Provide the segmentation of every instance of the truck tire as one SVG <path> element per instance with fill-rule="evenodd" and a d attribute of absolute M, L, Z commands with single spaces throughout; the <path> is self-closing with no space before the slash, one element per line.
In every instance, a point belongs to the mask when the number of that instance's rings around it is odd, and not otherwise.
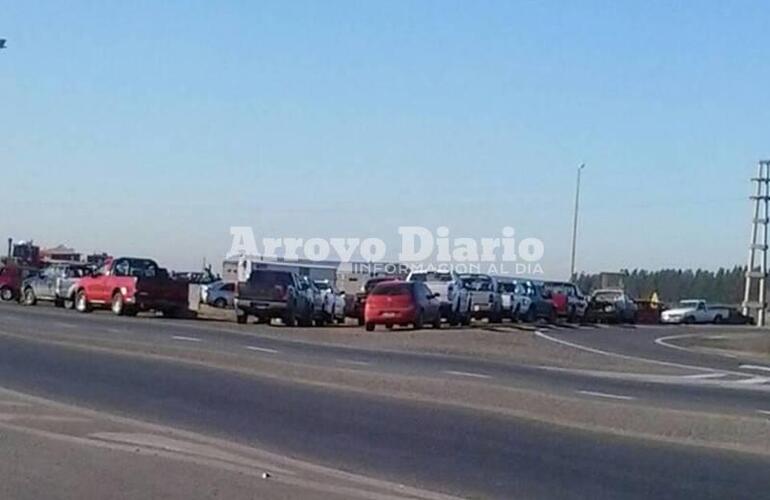
<path fill-rule="evenodd" d="M 414 321 L 413 326 L 414 330 L 419 330 L 423 328 L 424 322 L 423 311 L 420 311 Z"/>
<path fill-rule="evenodd" d="M 176 307 L 172 307 L 172 308 L 163 309 L 161 312 L 164 318 L 179 318 L 180 316 L 180 309 Z"/>
<path fill-rule="evenodd" d="M 295 313 L 293 309 L 289 309 L 285 314 L 283 318 L 283 322 L 285 326 L 290 327 L 294 327 L 296 324 L 296 317 Z"/>
<path fill-rule="evenodd" d="M 32 288 L 26 288 L 22 294 L 23 298 L 22 303 L 27 306 L 33 306 L 37 304 L 37 299 L 34 292 Z"/>
<path fill-rule="evenodd" d="M 721 315 L 719 314 L 717 315 L 716 315 L 713 321 L 714 324 L 721 324 L 723 321 L 723 319 Z"/>
<path fill-rule="evenodd" d="M 0 300 L 8 302 L 13 300 L 15 295 L 12 289 L 6 286 L 0 288 Z"/>
<path fill-rule="evenodd" d="M 214 302 L 214 307 L 218 308 L 223 309 L 227 307 L 227 300 L 222 297 L 218 297 Z"/>
<path fill-rule="evenodd" d="M 68 310 L 73 310 L 75 307 L 75 300 L 74 296 L 63 300 L 63 307 Z"/>
<path fill-rule="evenodd" d="M 370 332 L 374 331 L 375 327 L 375 324 L 373 323 L 366 323 L 365 326 L 366 331 L 369 332 Z"/>
<path fill-rule="evenodd" d="M 92 307 L 87 298 L 87 296 L 84 290 L 80 290 L 76 293 L 75 300 L 75 308 L 78 312 L 83 313 L 88 313 L 92 311 Z"/>
<path fill-rule="evenodd" d="M 113 294 L 111 302 L 111 310 L 115 316 L 123 316 L 125 313 L 125 300 L 123 294 L 119 291 Z"/>

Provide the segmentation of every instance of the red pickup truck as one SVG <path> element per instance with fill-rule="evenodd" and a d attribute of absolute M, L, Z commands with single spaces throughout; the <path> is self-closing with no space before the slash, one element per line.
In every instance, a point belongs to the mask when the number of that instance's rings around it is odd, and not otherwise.
<path fill-rule="evenodd" d="M 89 276 L 80 279 L 75 294 L 75 308 L 80 312 L 89 312 L 95 307 L 110 308 L 114 314 L 132 316 L 141 311 L 153 310 L 162 312 L 166 316 L 174 317 L 180 315 L 188 309 L 188 282 L 173 280 L 166 271 L 151 259 L 122 257 L 105 261 L 102 267 Z"/>

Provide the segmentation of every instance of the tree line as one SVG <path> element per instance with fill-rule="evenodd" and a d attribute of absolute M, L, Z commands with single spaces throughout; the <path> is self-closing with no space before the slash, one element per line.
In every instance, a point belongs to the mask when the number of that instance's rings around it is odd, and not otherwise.
<path fill-rule="evenodd" d="M 730 269 L 720 268 L 716 271 L 700 269 L 695 270 L 687 269 L 667 269 L 652 271 L 642 269 L 626 270 L 621 270 L 622 282 L 626 292 L 633 298 L 648 299 L 656 292 L 660 300 L 664 302 L 675 302 L 682 299 L 693 298 L 704 299 L 710 302 L 735 305 L 742 303 L 744 291 L 746 267 L 736 266 Z M 588 293 L 602 287 L 601 274 L 580 273 L 577 277 L 577 284 L 583 292 Z"/>

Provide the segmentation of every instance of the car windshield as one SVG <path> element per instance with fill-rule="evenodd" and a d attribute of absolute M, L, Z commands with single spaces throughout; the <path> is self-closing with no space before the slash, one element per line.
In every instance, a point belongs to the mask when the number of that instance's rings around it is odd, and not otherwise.
<path fill-rule="evenodd" d="M 450 273 L 434 272 L 429 272 L 427 273 L 415 273 L 411 276 L 410 281 L 428 282 L 448 282 L 452 281 L 452 276 Z"/>
<path fill-rule="evenodd" d="M 376 278 L 370 280 L 366 283 L 364 289 L 366 293 L 370 292 L 378 285 L 383 282 L 393 280 L 393 278 Z"/>
<path fill-rule="evenodd" d="M 390 296 L 411 295 L 411 286 L 407 283 L 381 283 L 374 288 L 371 295 L 376 296 Z"/>
<path fill-rule="evenodd" d="M 503 282 L 499 283 L 499 288 L 501 292 L 510 294 L 513 293 L 518 293 L 517 285 L 515 283 L 507 282 Z"/>
<path fill-rule="evenodd" d="M 693 308 L 697 308 L 700 304 L 702 302 L 695 300 L 683 300 L 678 303 L 678 307 L 688 309 Z"/>
<path fill-rule="evenodd" d="M 618 301 L 623 297 L 621 292 L 608 291 L 606 292 L 598 292 L 593 295 L 593 298 L 598 301 Z"/>
<path fill-rule="evenodd" d="M 278 286 L 287 287 L 293 284 L 292 276 L 291 273 L 286 272 L 274 271 L 258 270 L 251 273 L 250 282 L 259 283 L 266 286 Z"/>
<path fill-rule="evenodd" d="M 147 259 L 119 259 L 114 266 L 115 276 L 131 276 L 139 278 L 154 278 L 160 275 L 159 269 L 156 263 Z"/>
<path fill-rule="evenodd" d="M 485 277 L 471 276 L 463 276 L 461 278 L 464 285 L 467 289 L 474 291 L 491 291 L 493 286 L 491 279 Z"/>

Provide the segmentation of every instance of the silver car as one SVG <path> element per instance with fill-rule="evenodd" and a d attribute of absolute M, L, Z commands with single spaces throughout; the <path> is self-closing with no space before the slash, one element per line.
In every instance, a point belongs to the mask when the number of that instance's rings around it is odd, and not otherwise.
<path fill-rule="evenodd" d="M 203 303 L 219 308 L 230 308 L 234 307 L 234 291 L 235 284 L 222 281 L 218 281 L 207 285 L 203 285 L 201 291 L 201 298 Z"/>

